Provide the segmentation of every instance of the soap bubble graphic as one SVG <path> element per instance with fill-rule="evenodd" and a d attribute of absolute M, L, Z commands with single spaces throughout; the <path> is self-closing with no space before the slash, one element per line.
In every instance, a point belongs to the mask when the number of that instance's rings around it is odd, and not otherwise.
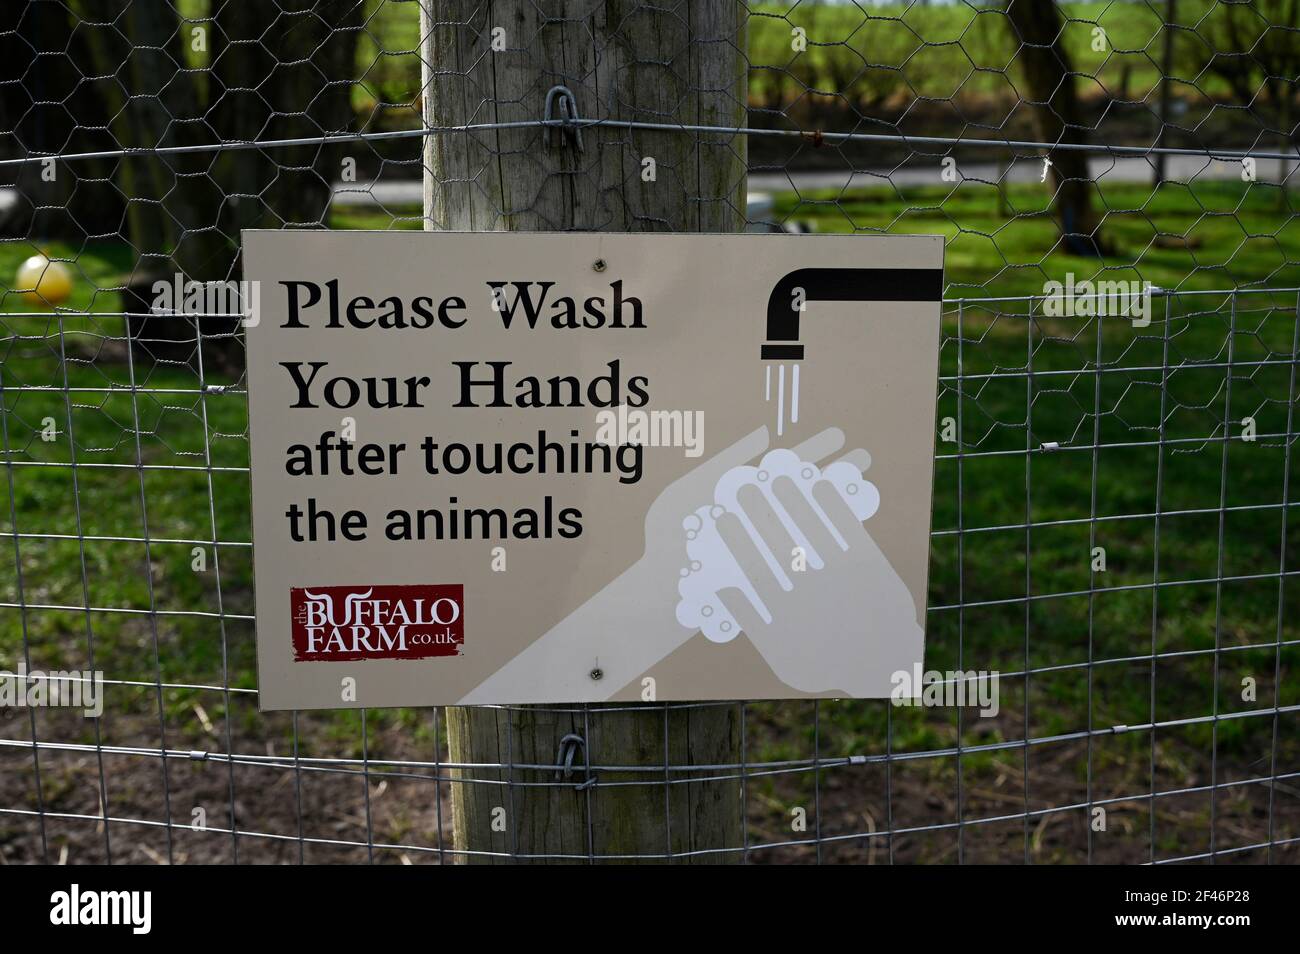
<path fill-rule="evenodd" d="M 812 492 L 822 480 L 833 486 L 857 521 L 867 521 L 879 508 L 880 496 L 874 484 L 864 479 L 858 465 L 843 459 L 822 469 L 787 449 L 775 449 L 764 455 L 758 466 L 743 465 L 727 471 L 716 484 L 713 504 L 702 506 L 682 520 L 689 561 L 680 571 L 676 617 L 681 626 L 702 632 L 709 640 L 720 643 L 733 640 L 742 628 L 717 595 L 726 588 L 738 589 L 750 602 L 765 624 L 772 624 L 773 616 L 752 580 L 722 536 L 718 524 L 725 515 L 733 514 L 747 533 L 780 588 L 789 593 L 795 586 L 781 560 L 773 553 L 738 497 L 747 487 L 760 493 L 786 532 L 805 555 L 812 570 L 823 570 L 826 561 L 776 494 L 776 483 L 788 478 L 840 549 L 847 552 L 848 544 Z"/>

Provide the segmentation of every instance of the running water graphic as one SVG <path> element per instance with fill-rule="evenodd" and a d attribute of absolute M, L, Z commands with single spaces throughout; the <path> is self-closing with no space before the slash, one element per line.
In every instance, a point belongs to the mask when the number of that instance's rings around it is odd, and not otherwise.
<path fill-rule="evenodd" d="M 778 437 L 784 436 L 786 421 L 786 364 L 779 364 L 777 371 L 776 433 Z M 789 403 L 789 422 L 796 425 L 799 420 L 799 399 L 800 365 L 796 363 L 790 366 Z M 765 402 L 772 403 L 772 365 L 768 363 L 765 367 Z"/>
<path fill-rule="evenodd" d="M 776 437 L 784 437 L 787 423 L 798 424 L 800 409 L 800 365 L 806 350 L 801 338 L 801 324 L 811 302 L 873 302 L 938 301 L 941 296 L 942 272 L 924 269 L 863 268 L 802 268 L 787 273 L 772 287 L 767 304 L 765 343 L 760 347 L 760 356 L 765 364 L 765 402 L 773 401 L 772 362 L 777 362 L 775 378 Z M 787 392 L 789 397 L 787 419 Z"/>

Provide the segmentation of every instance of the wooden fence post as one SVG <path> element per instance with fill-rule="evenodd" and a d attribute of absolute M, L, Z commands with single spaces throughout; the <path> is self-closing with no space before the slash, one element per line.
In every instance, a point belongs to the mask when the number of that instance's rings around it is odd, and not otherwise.
<path fill-rule="evenodd" d="M 540 860 L 542 855 L 647 857 L 699 852 L 682 860 L 721 863 L 740 861 L 744 834 L 741 788 L 735 769 L 676 772 L 602 772 L 592 789 L 550 785 L 556 774 L 510 766 L 555 764 L 562 736 L 581 735 L 591 763 L 618 766 L 735 766 L 741 759 L 742 712 L 739 704 L 671 707 L 651 703 L 637 706 L 547 706 L 447 709 L 451 760 L 498 767 L 456 769 L 453 790 L 455 839 L 458 850 L 511 854 L 461 855 L 467 861 Z M 475 7 L 451 0 L 421 0 L 424 116 L 432 127 L 540 120 L 551 88 L 560 84 L 573 91 L 581 117 L 733 128 L 744 124 L 747 84 L 744 6 L 737 0 L 705 0 L 653 7 L 631 0 L 501 0 Z M 554 129 L 547 147 L 540 126 L 430 135 L 424 149 L 424 216 L 428 229 L 729 232 L 743 228 L 746 198 L 746 143 L 743 135 L 589 127 L 577 138 Z"/>

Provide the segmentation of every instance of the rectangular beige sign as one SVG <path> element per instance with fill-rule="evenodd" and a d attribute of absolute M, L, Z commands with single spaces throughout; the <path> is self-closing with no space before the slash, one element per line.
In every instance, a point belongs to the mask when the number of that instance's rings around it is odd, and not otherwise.
<path fill-rule="evenodd" d="M 912 671 L 923 657 L 943 254 L 941 237 L 245 231 L 245 278 L 256 282 L 258 308 L 247 329 L 259 686 L 262 709 L 889 695 L 895 673 Z"/>

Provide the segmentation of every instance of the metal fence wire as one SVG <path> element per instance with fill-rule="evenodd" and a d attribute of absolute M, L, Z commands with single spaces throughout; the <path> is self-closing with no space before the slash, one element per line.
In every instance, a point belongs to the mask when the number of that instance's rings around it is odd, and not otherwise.
<path fill-rule="evenodd" d="M 629 859 L 757 862 L 1296 862 L 1300 841 L 1297 532 L 1292 531 L 1300 228 L 1294 204 L 1300 7 L 1284 0 L 976 3 L 455 0 L 29 0 L 0 7 L 0 530 L 0 862 L 387 862 Z M 999 673 L 998 704 L 895 706 L 888 700 L 552 707 L 555 754 L 508 744 L 494 763 L 455 760 L 445 710 L 258 713 L 242 328 L 218 315 L 156 317 L 149 302 L 158 279 L 237 280 L 241 227 L 424 228 L 422 174 L 429 182 L 434 219 L 465 194 L 477 228 L 708 228 L 719 206 L 751 229 L 944 234 L 947 241 L 926 669 Z M 664 846 L 621 848 L 601 807 L 638 788 L 664 808 Z M 670 736 L 699 713 L 732 713 L 737 754 L 711 762 L 682 759 Z M 1062 313 L 1058 282 L 1087 296 L 1099 281 L 1138 283 L 1145 314 Z M 456 802 L 472 790 L 488 790 L 503 810 L 486 841 L 455 838 Z M 678 837 L 718 791 L 735 798 L 733 840 Z M 526 804 L 542 792 L 578 835 L 540 852 Z M 639 175 L 649 142 L 662 143 L 659 187 L 678 191 L 682 217 L 659 216 Z M 629 711 L 644 723 L 639 758 L 602 747 L 600 725 Z M 102 715 L 90 719 L 68 704 L 79 674 L 103 673 Z M 553 195 L 599 196 L 581 216 L 555 221 Z M 437 123 L 434 94 L 454 97 L 461 123 Z M 495 186 L 492 169 L 533 170 L 514 190 Z M 433 138 L 451 158 L 427 170 L 422 147 Z M 506 735 L 533 709 L 497 707 Z M 554 85 L 573 90 L 573 105 L 545 104 Z"/>

